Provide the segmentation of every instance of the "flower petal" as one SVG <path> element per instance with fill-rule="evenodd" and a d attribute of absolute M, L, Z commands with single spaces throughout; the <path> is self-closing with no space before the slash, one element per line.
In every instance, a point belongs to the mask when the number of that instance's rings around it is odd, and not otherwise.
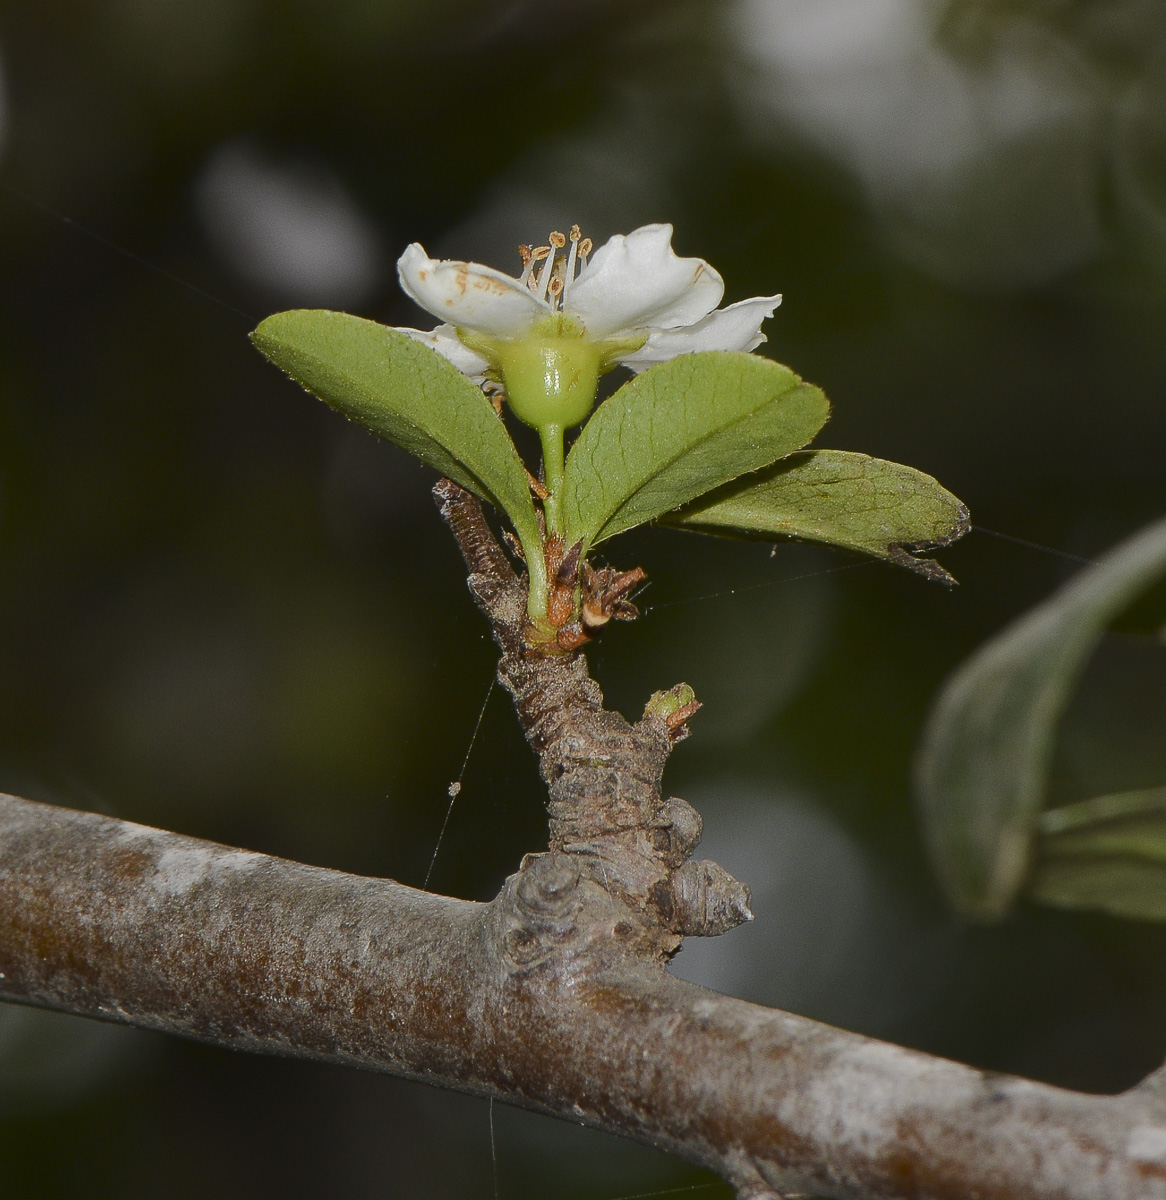
<path fill-rule="evenodd" d="M 532 322 L 550 311 L 549 306 L 535 296 L 518 280 L 492 268 L 475 263 L 430 259 L 420 244 L 412 243 L 398 260 L 398 272 L 402 288 L 412 299 L 440 320 L 489 335 L 508 337 L 518 335 Z"/>
<path fill-rule="evenodd" d="M 781 295 L 758 297 L 739 302 L 711 313 L 702 320 L 682 329 L 651 329 L 646 344 L 619 360 L 637 373 L 654 364 L 683 354 L 714 350 L 729 351 L 751 351 L 766 340 L 760 329 L 761 322 L 771 316 L 781 301 Z"/>
<path fill-rule="evenodd" d="M 595 252 L 590 262 L 568 289 L 563 308 L 579 317 L 591 338 L 602 339 L 648 327 L 673 328 L 693 324 L 714 309 L 723 295 L 723 278 L 701 258 L 679 258 L 671 248 L 672 225 L 655 223 L 612 238 Z"/>
<path fill-rule="evenodd" d="M 459 338 L 455 326 L 448 324 L 441 324 L 431 331 L 426 331 L 405 327 L 395 327 L 396 331 L 426 345 L 438 352 L 460 371 L 480 382 L 490 367 L 489 361 L 465 345 Z"/>

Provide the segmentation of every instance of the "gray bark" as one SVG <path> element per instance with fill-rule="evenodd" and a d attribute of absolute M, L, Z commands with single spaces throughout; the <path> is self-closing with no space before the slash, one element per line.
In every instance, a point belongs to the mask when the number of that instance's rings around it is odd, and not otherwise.
<path fill-rule="evenodd" d="M 656 1146 L 718 1171 L 750 1198 L 796 1193 L 835 1197 L 1123 1200 L 1166 1196 L 1166 1104 L 1152 1087 L 1112 1097 L 1086 1095 L 976 1070 L 723 996 L 674 979 L 644 948 L 631 910 L 558 855 L 537 856 L 487 905 L 438 897 L 393 883 L 314 868 L 106 818 L 7 797 L 0 799 L 0 997 L 141 1026 L 243 1050 L 306 1057 L 393 1073 L 579 1121 Z"/>

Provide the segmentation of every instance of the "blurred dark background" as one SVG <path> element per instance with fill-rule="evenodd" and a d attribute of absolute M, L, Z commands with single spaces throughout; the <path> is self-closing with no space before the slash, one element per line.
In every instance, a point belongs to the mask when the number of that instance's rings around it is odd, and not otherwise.
<path fill-rule="evenodd" d="M 484 900 L 546 834 L 535 767 L 498 692 L 461 769 L 492 671 L 492 651 L 418 464 L 339 419 L 259 360 L 245 337 L 258 318 L 284 307 L 334 306 L 399 325 L 428 323 L 397 290 L 393 262 L 407 243 L 516 270 L 515 246 L 577 221 L 597 241 L 649 221 L 672 221 L 679 253 L 705 257 L 726 276 L 728 300 L 782 290 L 765 351 L 826 388 L 836 409 L 820 444 L 893 457 L 933 473 L 970 504 L 979 531 L 941 557 L 962 583 L 952 594 L 904 573 L 810 546 L 767 547 L 647 529 L 614 544 L 612 561 L 650 573 L 641 622 L 612 630 L 591 658 L 612 703 L 634 716 L 652 691 L 686 679 L 706 704 L 665 783 L 704 811 L 707 852 L 754 886 L 756 923 L 682 952 L 676 970 L 711 986 L 978 1064 L 1090 1090 L 1122 1089 L 1166 1057 L 1166 933 L 1154 925 L 1024 907 L 1000 928 L 972 929 L 951 918 L 926 871 L 911 805 L 909 761 L 930 697 L 947 672 L 990 633 L 1166 506 L 1166 8 L 1156 0 L 764 0 L 496 3 L 478 0 L 9 0 L 0 14 L 0 788 L 19 794 L 417 886 L 426 877 L 454 778 L 464 782 L 431 873 L 433 889 Z M 0 1008 L 0 1189 L 17 1198 L 559 1197 L 594 1200 L 696 1186 L 712 1198 L 730 1191 L 660 1155 L 575 1127 L 496 1107 L 494 1148 L 485 1102 L 315 1065 L 259 1060 L 52 1014 Z M 1052 787 L 1057 801 L 1166 781 L 1166 649 L 1116 634 L 1103 647 L 1067 720 Z"/>

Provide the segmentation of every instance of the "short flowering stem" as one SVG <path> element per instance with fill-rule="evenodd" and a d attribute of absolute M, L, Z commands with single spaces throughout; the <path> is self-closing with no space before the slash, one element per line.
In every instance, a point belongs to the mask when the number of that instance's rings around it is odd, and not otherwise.
<path fill-rule="evenodd" d="M 543 503 L 548 535 L 563 533 L 561 525 L 560 500 L 564 474 L 564 430 L 562 424 L 539 425 L 538 432 L 542 447 L 544 479 L 544 485 L 548 493 Z"/>
<path fill-rule="evenodd" d="M 564 519 L 565 432 L 586 422 L 595 405 L 601 376 L 621 365 L 637 373 L 681 355 L 708 351 L 749 352 L 765 340 L 759 326 L 780 303 L 780 296 L 758 297 L 719 309 L 724 290 L 722 277 L 703 259 L 678 257 L 671 247 L 672 226 L 655 223 L 613 238 L 593 253 L 592 242 L 574 225 L 568 234 L 552 231 L 545 245 L 519 247 L 523 268 L 518 278 L 477 263 L 431 259 L 419 243 L 410 244 L 397 264 L 404 292 L 443 323 L 431 331 L 403 328 L 397 331 L 426 344 L 489 392 L 501 416 L 502 395 L 512 416 L 540 434 L 545 487 L 535 487 L 543 507 L 543 545 L 521 547 L 529 575 L 527 615 L 539 638 L 550 631 L 559 651 L 566 651 L 561 621 L 564 590 L 578 583 L 550 577 L 546 559 L 552 548 L 567 552 Z M 592 603 L 590 617 L 620 615 Z M 567 622 L 579 617 L 577 592 Z M 625 603 L 624 597 L 611 595 L 607 606 Z M 574 565 L 581 567 L 581 544 Z"/>

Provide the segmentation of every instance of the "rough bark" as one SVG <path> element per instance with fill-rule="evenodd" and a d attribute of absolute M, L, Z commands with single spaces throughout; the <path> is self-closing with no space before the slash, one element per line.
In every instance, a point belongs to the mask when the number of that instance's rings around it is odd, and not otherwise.
<path fill-rule="evenodd" d="M 120 1021 L 246 1050 L 317 1058 L 415 1078 L 569 1118 L 646 1142 L 718 1171 L 752 1200 L 797 1194 L 850 1198 L 1166 1200 L 1166 1099 L 1158 1076 L 1119 1097 L 1088 1096 L 978 1071 L 732 999 L 674 980 L 666 961 L 684 934 L 713 934 L 749 917 L 747 890 L 715 864 L 691 859 L 701 821 L 689 804 L 661 793 L 663 764 L 695 706 L 683 686 L 655 695 L 635 725 L 608 711 L 570 637 L 535 629 L 527 619 L 525 590 L 469 493 L 443 480 L 436 498 L 469 566 L 471 590 L 500 646 L 499 680 L 510 693 L 549 790 L 550 849 L 528 857 L 490 905 L 468 903 L 10 797 L 0 797 L 0 998 Z M 628 602 L 613 572 L 591 574 L 608 593 L 596 598 L 591 615 Z"/>
<path fill-rule="evenodd" d="M 403 1075 L 587 1123 L 659 1147 L 724 1174 L 749 1198 L 802 1192 L 824 1197 L 1010 1200 L 1129 1200 L 1166 1197 L 1166 1102 L 1150 1087 L 1111 1097 L 1085 1095 L 979 1071 L 725 997 L 674 979 L 639 943 L 625 907 L 584 874 L 563 870 L 564 857 L 542 856 L 512 878 L 490 905 L 441 898 L 387 881 L 360 878 L 14 798 L 0 798 L 0 997 L 139 1025 L 238 1049 L 314 1058 Z"/>
<path fill-rule="evenodd" d="M 527 616 L 525 582 L 516 576 L 486 523 L 478 499 L 447 479 L 434 488 L 439 508 L 459 544 L 468 567 L 470 591 L 490 623 L 500 651 L 498 679 L 511 695 L 526 738 L 539 757 L 541 774 L 549 789 L 550 852 L 570 857 L 578 868 L 637 912 L 660 957 L 675 950 L 684 935 L 715 935 L 751 918 L 748 890 L 716 863 L 689 858 L 701 835 L 700 815 L 684 800 L 661 795 L 661 776 L 672 745 L 687 733 L 677 689 L 652 696 L 642 719 L 633 726 L 619 714 L 604 709 L 602 694 L 580 654 L 533 641 Z"/>

